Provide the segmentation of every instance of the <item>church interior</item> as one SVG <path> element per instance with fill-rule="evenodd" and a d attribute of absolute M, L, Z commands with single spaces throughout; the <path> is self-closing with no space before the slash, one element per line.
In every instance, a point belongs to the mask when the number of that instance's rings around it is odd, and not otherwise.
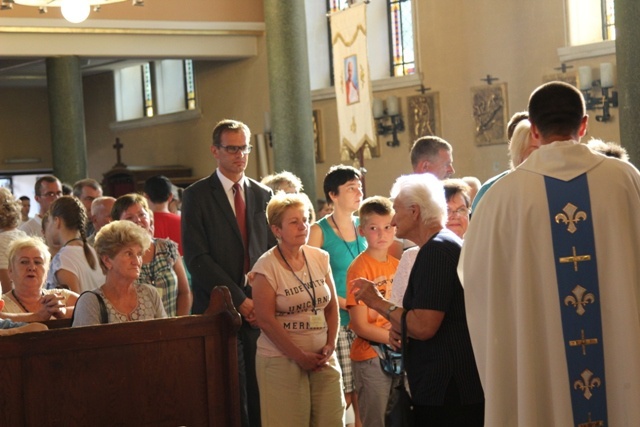
<path fill-rule="evenodd" d="M 209 152 L 213 124 L 226 117 L 245 121 L 255 135 L 271 133 L 273 145 L 266 154 L 269 173 L 286 169 L 298 173 L 302 165 L 286 153 L 297 143 L 310 148 L 310 142 L 296 139 L 295 113 L 301 105 L 316 116 L 315 144 L 321 157 L 303 166 L 305 171 L 316 169 L 310 177 L 302 174 L 308 194 L 322 198 L 322 178 L 332 164 L 352 164 L 353 157 L 343 161 L 334 88 L 317 71 L 329 69 L 330 57 L 315 48 L 321 38 L 327 46 L 327 7 L 331 2 L 310 0 L 294 5 L 274 0 L 184 0 L 177 2 L 151 0 L 106 4 L 79 25 L 65 21 L 57 8 L 49 7 L 47 13 L 40 13 L 38 7 L 20 5 L 18 1 L 3 1 L 0 16 L 0 124 L 2 131 L 0 174 L 10 176 L 17 174 L 53 172 L 71 182 L 84 176 L 74 176 L 72 150 L 55 149 L 54 134 L 59 127 L 74 126 L 81 131 L 80 145 L 86 147 L 86 175 L 101 181 L 117 162 L 115 146 L 116 137 L 122 145 L 119 161 L 131 167 L 150 168 L 178 165 L 190 169 L 193 179 L 208 176 L 216 165 Z M 388 67 L 379 72 L 371 62 L 372 97 L 381 101 L 396 96 L 405 129 L 397 131 L 395 147 L 391 135 L 375 135 L 378 146 L 370 159 L 359 159 L 366 170 L 366 195 L 387 195 L 396 176 L 412 172 L 408 154 L 417 128 L 411 101 L 422 94 L 433 100 L 433 132 L 453 144 L 455 177 L 477 176 L 482 182 L 508 168 L 508 148 L 504 129 L 511 114 L 526 108 L 528 96 L 535 87 L 550 79 L 576 79 L 585 66 L 593 70 L 592 78 L 598 81 L 601 63 L 611 64 L 616 75 L 616 41 L 602 39 L 599 26 L 595 41 L 573 47 L 571 16 L 579 2 L 585 15 L 587 3 L 597 4 L 596 12 L 605 1 L 544 0 L 535 2 L 514 2 L 509 0 L 451 1 L 420 0 L 395 2 L 372 0 L 366 7 L 385 12 L 389 3 L 410 3 L 414 63 L 408 75 L 391 76 Z M 123 120 L 118 119 L 122 93 L 118 94 L 117 69 L 167 59 L 192 59 L 196 106 L 189 111 Z M 81 101 L 84 124 L 53 123 L 51 107 L 60 101 L 53 100 L 46 82 L 65 70 L 48 65 L 48 60 L 78 57 L 81 73 Z M 291 38 L 304 40 L 308 62 L 295 68 L 310 85 L 292 94 L 272 87 L 280 67 L 292 60 L 269 44 L 270 35 L 286 36 L 289 30 Z M 496 88 L 502 97 L 500 119 L 492 123 L 498 136 L 479 138 L 474 96 L 486 88 Z M 592 119 L 603 112 L 592 109 L 587 136 L 620 143 L 619 108 L 611 106 L 606 122 Z M 389 51 L 388 30 L 372 12 L 368 13 L 369 51 Z M 251 154 L 246 175 L 259 179 L 265 170 L 260 165 L 262 155 Z M 579 17 L 584 26 L 598 26 L 600 17 L 589 20 Z M 301 17 L 306 17 L 304 25 L 279 26 L 277 20 L 299 24 Z M 273 105 L 286 106 L 273 112 Z M 65 98 L 58 90 L 55 96 Z"/>

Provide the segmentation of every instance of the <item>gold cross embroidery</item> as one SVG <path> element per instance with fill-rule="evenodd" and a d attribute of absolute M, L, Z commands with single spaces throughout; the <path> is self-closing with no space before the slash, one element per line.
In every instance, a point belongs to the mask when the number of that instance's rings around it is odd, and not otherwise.
<path fill-rule="evenodd" d="M 591 256 L 589 255 L 576 255 L 576 249 L 573 245 L 572 250 L 573 255 L 568 257 L 560 257 L 559 260 L 560 263 L 573 263 L 574 265 L 574 271 L 578 272 L 578 262 L 587 261 L 591 260 Z"/>
<path fill-rule="evenodd" d="M 577 346 L 582 346 L 582 349 L 583 355 L 586 355 L 586 346 L 589 345 L 593 345 L 598 343 L 598 339 L 596 338 L 585 339 L 585 333 L 583 329 L 581 331 L 581 339 L 577 340 L 570 340 L 568 344 L 572 347 Z"/>
<path fill-rule="evenodd" d="M 591 413 L 589 411 L 588 416 L 588 420 L 587 422 L 578 424 L 578 427 L 602 427 L 604 426 L 604 422 L 600 420 L 596 421 L 592 421 L 591 417 Z"/>

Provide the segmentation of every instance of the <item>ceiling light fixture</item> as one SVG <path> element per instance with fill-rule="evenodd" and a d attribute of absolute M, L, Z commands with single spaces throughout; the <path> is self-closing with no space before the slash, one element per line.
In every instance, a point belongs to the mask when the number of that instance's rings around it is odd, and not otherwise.
<path fill-rule="evenodd" d="M 41 13 L 46 13 L 48 8 L 53 7 L 60 7 L 63 17 L 68 21 L 72 23 L 80 23 L 85 21 L 92 10 L 99 13 L 101 6 L 114 3 L 120 3 L 127 0 L 0 0 L 1 5 L 0 10 L 7 10 L 11 9 L 14 3 L 20 5 L 38 7 Z M 133 6 L 144 6 L 144 0 L 131 0 Z"/>
<path fill-rule="evenodd" d="M 72 23 L 80 23 L 85 21 L 88 17 L 91 11 L 91 7 L 88 0 L 61 0 L 61 12 L 64 18 L 68 21 Z"/>

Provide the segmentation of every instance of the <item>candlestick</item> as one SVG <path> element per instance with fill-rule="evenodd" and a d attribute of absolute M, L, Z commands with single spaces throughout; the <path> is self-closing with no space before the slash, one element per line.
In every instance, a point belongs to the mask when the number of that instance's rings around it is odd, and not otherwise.
<path fill-rule="evenodd" d="M 581 66 L 578 68 L 579 78 L 579 86 L 581 91 L 590 90 L 592 87 L 592 72 L 591 67 L 587 66 Z"/>
<path fill-rule="evenodd" d="M 399 105 L 398 98 L 395 96 L 389 96 L 386 101 L 387 110 L 387 114 L 391 116 L 400 114 L 399 113 Z"/>
<path fill-rule="evenodd" d="M 600 72 L 601 88 L 608 88 L 613 87 L 613 67 L 612 63 L 600 63 Z"/>

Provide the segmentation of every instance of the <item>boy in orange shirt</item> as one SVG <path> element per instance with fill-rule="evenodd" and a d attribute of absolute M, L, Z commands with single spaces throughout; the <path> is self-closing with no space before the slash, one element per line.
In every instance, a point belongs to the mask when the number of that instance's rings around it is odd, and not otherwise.
<path fill-rule="evenodd" d="M 368 248 L 354 260 L 347 271 L 347 306 L 350 316 L 350 328 L 358 335 L 353 343 L 350 354 L 361 419 L 364 426 L 371 427 L 385 427 L 385 412 L 392 384 L 392 377 L 382 369 L 378 354 L 370 342 L 388 343 L 390 323 L 381 315 L 362 304 L 357 304 L 351 290 L 354 279 L 363 278 L 374 282 L 383 297 L 390 295 L 393 280 L 399 261 L 387 253 L 394 242 L 395 228 L 391 224 L 394 212 L 390 200 L 384 197 L 375 196 L 365 199 L 359 209 L 360 224 L 357 231 L 367 240 Z"/>

